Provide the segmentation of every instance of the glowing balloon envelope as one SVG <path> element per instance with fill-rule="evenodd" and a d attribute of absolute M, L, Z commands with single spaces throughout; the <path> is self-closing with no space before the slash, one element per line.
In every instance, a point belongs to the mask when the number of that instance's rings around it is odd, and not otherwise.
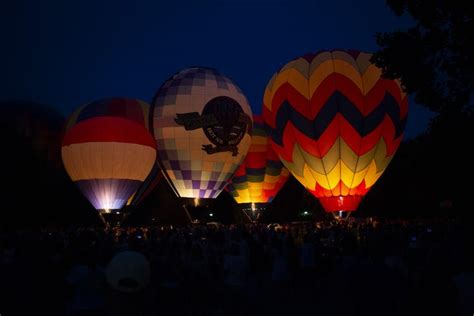
<path fill-rule="evenodd" d="M 381 78 L 381 70 L 370 62 L 371 54 L 355 51 L 324 51 L 316 54 L 307 55 L 289 62 L 272 77 L 265 89 L 263 113 L 264 119 L 271 131 L 272 146 L 284 164 L 301 184 L 317 197 L 327 212 L 346 211 L 356 210 L 362 198 L 382 174 L 394 155 L 402 139 L 407 116 L 408 106 L 407 97 L 402 90 L 398 81 Z"/>
<path fill-rule="evenodd" d="M 251 141 L 250 131 L 252 116 L 251 110 L 246 98 L 239 88 L 229 79 L 212 68 L 194 67 L 185 69 L 175 74 L 163 84 L 156 94 L 152 105 L 153 131 L 158 150 L 158 159 L 162 166 L 165 175 L 177 195 L 184 198 L 216 198 L 226 185 L 228 180 L 245 157 L 249 148 Z"/>
<path fill-rule="evenodd" d="M 255 209 L 255 203 L 270 203 L 289 178 L 289 172 L 283 165 L 271 147 L 270 142 L 264 127 L 263 120 L 260 116 L 253 116 L 252 142 L 249 151 L 244 161 L 237 170 L 231 179 L 226 189 L 238 204 L 253 203 Z"/>
<path fill-rule="evenodd" d="M 141 186 L 149 174 L 156 161 L 156 145 L 152 136 L 147 129 L 148 119 L 148 107 L 146 103 L 137 100 L 118 98 L 112 98 L 93 102 L 82 107 L 74 113 L 68 122 L 62 145 L 62 157 L 65 168 L 70 177 L 76 184 L 84 195 L 96 209 L 105 211 L 122 208 L 129 199 Z"/>

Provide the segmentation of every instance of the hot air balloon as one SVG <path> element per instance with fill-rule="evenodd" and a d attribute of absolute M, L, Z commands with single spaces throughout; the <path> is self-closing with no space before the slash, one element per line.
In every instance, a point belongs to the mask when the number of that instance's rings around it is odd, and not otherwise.
<path fill-rule="evenodd" d="M 76 184 L 84 195 L 96 209 L 106 213 L 121 209 L 146 180 L 156 161 L 156 144 L 151 134 L 148 130 L 148 105 L 142 101 L 122 98 L 112 98 L 97 101 L 87 104 L 76 111 L 68 121 L 62 145 L 62 157 L 65 168 L 70 177 Z"/>
<path fill-rule="evenodd" d="M 214 69 L 201 67 L 192 67 L 180 71 L 167 80 L 160 88 L 154 98 L 152 105 L 153 132 L 158 150 L 158 159 L 164 171 L 165 176 L 178 197 L 196 199 L 202 198 L 211 199 L 216 198 L 226 185 L 228 180 L 243 160 L 250 146 L 251 140 L 250 134 L 252 115 L 251 110 L 246 98 L 237 85 Z"/>
<path fill-rule="evenodd" d="M 163 176 L 160 167 L 156 161 L 153 167 L 148 176 L 143 183 L 131 197 L 127 200 L 126 206 L 134 207 L 138 205 L 154 191 L 160 181 L 162 180 Z"/>
<path fill-rule="evenodd" d="M 257 220 L 268 203 L 271 203 L 274 198 L 289 178 L 289 171 L 283 165 L 280 160 L 271 147 L 269 139 L 265 130 L 262 117 L 254 115 L 253 119 L 252 138 L 250 149 L 244 161 L 239 167 L 227 185 L 226 189 L 240 206 L 245 215 L 252 221 Z"/>
<path fill-rule="evenodd" d="M 357 51 L 323 51 L 315 54 L 306 55 L 289 62 L 272 77 L 265 90 L 263 112 L 265 122 L 269 128 L 272 146 L 284 164 L 298 181 L 318 199 L 326 211 L 341 215 L 356 210 L 363 197 L 382 174 L 393 157 L 402 139 L 407 116 L 408 106 L 407 97 L 400 86 L 399 81 L 382 78 L 380 69 L 370 62 L 371 54 Z"/>

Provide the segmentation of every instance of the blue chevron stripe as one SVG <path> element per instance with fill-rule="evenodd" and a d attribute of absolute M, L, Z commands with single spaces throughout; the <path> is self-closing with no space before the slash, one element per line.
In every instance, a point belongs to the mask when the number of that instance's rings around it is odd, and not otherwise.
<path fill-rule="evenodd" d="M 390 93 L 386 93 L 379 105 L 368 115 L 364 117 L 357 107 L 345 96 L 337 90 L 328 100 L 318 113 L 314 119 L 308 119 L 297 111 L 285 100 L 279 109 L 276 118 L 276 128 L 273 129 L 268 126 L 269 134 L 275 143 L 279 145 L 283 145 L 283 132 L 288 121 L 291 121 L 296 128 L 311 139 L 318 140 L 325 131 L 329 125 L 334 119 L 337 113 L 341 113 L 347 121 L 351 124 L 361 137 L 366 136 L 378 127 L 382 122 L 385 116 L 388 115 L 394 124 L 397 138 L 402 134 L 406 124 L 406 117 L 400 120 L 400 109 L 399 105 L 395 99 Z"/>
<path fill-rule="evenodd" d="M 267 160 L 267 164 L 266 162 L 268 168 L 280 169 L 283 168 L 283 165 L 281 161 L 279 159 L 278 161 L 272 160 Z"/>
<path fill-rule="evenodd" d="M 234 177 L 232 179 L 232 183 L 239 184 L 247 181 L 247 175 L 242 175 L 244 176 Z"/>
<path fill-rule="evenodd" d="M 246 171 L 247 175 L 264 175 L 265 173 L 266 167 L 261 167 L 263 168 L 246 168 Z"/>

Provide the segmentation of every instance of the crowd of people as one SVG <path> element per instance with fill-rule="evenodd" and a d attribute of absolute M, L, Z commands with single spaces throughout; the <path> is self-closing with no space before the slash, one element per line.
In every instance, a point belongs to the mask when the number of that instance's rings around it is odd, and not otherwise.
<path fill-rule="evenodd" d="M 3 292 L 0 302 L 0 314 L 5 315 L 27 314 L 32 309 L 43 315 L 156 315 L 167 313 L 178 315 L 295 315 L 299 314 L 342 315 L 471 315 L 474 310 L 474 264 L 472 259 L 473 237 L 468 224 L 447 220 L 424 220 L 408 221 L 396 220 L 351 219 L 343 221 L 273 225 L 259 224 L 235 225 L 203 224 L 178 227 L 162 226 L 117 228 L 19 229 L 1 231 L 1 281 Z"/>

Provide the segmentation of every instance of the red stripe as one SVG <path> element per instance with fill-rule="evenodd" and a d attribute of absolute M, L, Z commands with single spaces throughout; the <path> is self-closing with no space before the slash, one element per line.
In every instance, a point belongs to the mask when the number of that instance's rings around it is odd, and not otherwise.
<path fill-rule="evenodd" d="M 144 126 L 134 121 L 117 117 L 98 117 L 82 121 L 73 126 L 66 134 L 63 140 L 63 146 L 80 143 L 93 142 L 118 142 L 145 145 L 156 149 L 156 144 L 153 137 Z"/>
<path fill-rule="evenodd" d="M 311 155 L 318 158 L 324 157 L 334 144 L 338 137 L 341 137 L 354 153 L 361 157 L 376 146 L 383 136 L 387 150 L 387 156 L 393 155 L 399 146 L 402 138 L 403 134 L 395 139 L 395 129 L 393 123 L 387 115 L 380 125 L 374 131 L 362 138 L 348 121 L 338 113 L 336 116 L 318 140 L 311 139 L 297 129 L 292 122 L 288 122 L 283 133 L 283 145 L 281 146 L 271 141 L 272 148 L 282 159 L 292 162 L 292 155 L 295 143 L 299 144 L 301 148 Z"/>
<path fill-rule="evenodd" d="M 251 153 L 249 152 L 246 157 L 244 164 L 245 164 L 247 168 L 255 169 L 264 168 L 266 165 L 267 161 L 267 157 L 265 152 L 259 152 Z"/>
<path fill-rule="evenodd" d="M 342 196 L 324 197 L 318 199 L 326 212 L 349 211 L 355 211 L 362 200 L 362 196 L 354 195 L 356 196 Z"/>
<path fill-rule="evenodd" d="M 275 122 L 276 116 L 276 112 L 269 109 L 267 107 L 264 103 L 262 106 L 262 114 L 263 120 L 265 123 L 266 124 L 272 128 L 275 128 L 276 126 Z"/>
<path fill-rule="evenodd" d="M 253 122 L 256 123 L 263 124 L 263 117 L 260 115 L 258 115 L 254 114 L 253 117 Z"/>
<path fill-rule="evenodd" d="M 338 73 L 333 73 L 323 80 L 312 95 L 310 101 L 306 98 L 288 82 L 281 85 L 275 92 L 273 97 L 270 102 L 271 110 L 264 105 L 262 114 L 266 123 L 275 129 L 276 114 L 283 103 L 286 99 L 291 104 L 293 108 L 308 119 L 314 119 L 321 109 L 336 90 L 343 94 L 365 116 L 372 112 L 380 104 L 386 93 L 390 93 L 398 103 L 400 108 L 400 118 L 403 119 L 406 115 L 408 107 L 406 97 L 402 99 L 400 88 L 395 81 L 387 79 L 379 79 L 369 92 L 364 96 L 357 85 L 347 77 Z"/>
<path fill-rule="evenodd" d="M 233 176 L 234 177 L 240 177 L 245 175 L 246 173 L 246 166 L 245 161 L 244 164 L 243 162 L 235 172 Z M 230 182 L 232 182 L 231 180 Z"/>
<path fill-rule="evenodd" d="M 370 188 L 366 188 L 365 181 L 364 179 L 356 188 L 350 189 L 341 181 L 337 184 L 335 189 L 329 190 L 324 188 L 317 183 L 314 189 L 307 188 L 316 198 L 329 197 L 344 195 L 340 193 L 350 192 L 343 196 L 355 196 L 353 195 L 364 196 L 368 192 Z M 339 192 L 339 188 L 343 187 L 343 192 Z"/>
<path fill-rule="evenodd" d="M 404 118 L 406 114 L 403 110 L 403 105 L 402 92 L 399 87 L 397 83 L 393 80 L 385 79 L 379 79 L 371 89 L 366 95 L 365 99 L 366 105 L 365 111 L 362 115 L 366 116 L 374 110 L 375 110 L 380 103 L 384 97 L 387 92 L 395 99 L 397 103 L 400 108 L 400 119 Z"/>

